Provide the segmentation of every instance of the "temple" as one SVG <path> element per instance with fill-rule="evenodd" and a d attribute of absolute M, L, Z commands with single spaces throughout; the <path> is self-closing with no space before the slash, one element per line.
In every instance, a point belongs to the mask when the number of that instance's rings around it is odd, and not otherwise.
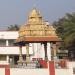
<path fill-rule="evenodd" d="M 55 31 L 55 29 L 51 24 L 50 26 L 49 22 L 44 21 L 40 13 L 40 12 L 35 9 L 33 9 L 30 13 L 28 17 L 28 20 L 26 24 L 22 26 L 21 27 L 19 31 L 19 36 L 17 40 L 16 39 L 16 43 L 20 46 L 20 57 L 19 61 L 22 62 L 23 61 L 22 56 L 22 46 L 25 46 L 26 48 L 26 52 L 25 59 L 26 61 L 30 61 L 30 59 L 33 60 L 33 59 L 38 60 L 36 59 L 41 60 L 39 59 L 48 60 L 50 61 L 57 57 L 57 44 L 60 40 L 57 35 Z M 30 52 L 31 49 L 33 52 L 33 54 L 31 55 L 29 54 Z"/>

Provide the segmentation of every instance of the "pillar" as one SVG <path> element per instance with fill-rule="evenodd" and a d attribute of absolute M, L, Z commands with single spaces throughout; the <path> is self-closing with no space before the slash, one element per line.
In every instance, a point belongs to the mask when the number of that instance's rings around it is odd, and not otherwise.
<path fill-rule="evenodd" d="M 9 43 L 7 39 L 6 42 L 6 46 L 9 46 Z"/>
<path fill-rule="evenodd" d="M 47 42 L 47 56 L 49 61 L 51 61 L 51 47 L 50 42 Z"/>
<path fill-rule="evenodd" d="M 5 68 L 5 75 L 10 75 L 10 68 L 8 67 L 9 68 Z"/>
<path fill-rule="evenodd" d="M 55 75 L 55 68 L 54 61 L 49 61 L 49 66 L 48 64 L 49 68 L 49 75 Z"/>
<path fill-rule="evenodd" d="M 29 51 L 29 44 L 26 44 L 26 61 L 27 63 L 30 62 Z"/>
<path fill-rule="evenodd" d="M 41 43 L 37 43 L 37 58 L 40 59 L 41 57 L 41 52 L 42 54 L 41 47 Z"/>
<path fill-rule="evenodd" d="M 22 51 L 22 46 L 19 47 L 20 54 L 19 55 L 19 59 L 18 64 L 22 64 L 23 62 Z"/>
<path fill-rule="evenodd" d="M 7 59 L 7 64 L 9 64 L 9 56 L 7 54 L 6 61 Z"/>
<path fill-rule="evenodd" d="M 42 53 L 41 53 L 43 60 L 45 59 L 45 55 L 44 44 L 42 42 L 42 50 L 41 48 Z"/>
<path fill-rule="evenodd" d="M 37 43 L 33 43 L 33 51 L 34 55 L 33 58 L 38 58 L 37 53 L 38 50 Z"/>
<path fill-rule="evenodd" d="M 47 53 L 47 43 L 44 43 L 44 47 L 45 53 L 45 60 L 47 61 L 48 60 Z"/>
<path fill-rule="evenodd" d="M 57 57 L 57 51 L 56 44 L 53 44 L 53 53 L 54 61 Z"/>

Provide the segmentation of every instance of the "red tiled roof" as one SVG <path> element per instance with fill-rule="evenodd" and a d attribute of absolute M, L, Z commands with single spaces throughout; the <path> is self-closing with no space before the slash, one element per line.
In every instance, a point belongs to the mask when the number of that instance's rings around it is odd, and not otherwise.
<path fill-rule="evenodd" d="M 62 41 L 56 36 L 51 36 L 47 37 L 49 36 L 43 37 L 44 36 L 40 37 L 33 37 L 31 36 L 29 37 L 30 36 L 26 37 L 19 38 L 15 41 L 18 42 L 24 41 L 27 42 L 37 42 L 42 41 L 40 42 L 49 41 Z"/>

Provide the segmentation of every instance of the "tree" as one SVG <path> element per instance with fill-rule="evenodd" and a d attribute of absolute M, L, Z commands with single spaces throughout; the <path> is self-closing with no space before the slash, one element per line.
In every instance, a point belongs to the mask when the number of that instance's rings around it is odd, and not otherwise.
<path fill-rule="evenodd" d="M 74 55 L 75 51 L 75 13 L 70 14 L 68 13 L 62 18 L 58 20 L 60 21 L 54 22 L 54 26 L 56 29 L 57 34 L 63 39 L 64 43 L 64 48 L 67 49 L 72 52 L 72 56 L 75 57 L 75 53 Z"/>
<path fill-rule="evenodd" d="M 16 25 L 11 25 L 6 29 L 9 31 L 18 31 L 19 29 L 19 25 L 15 24 Z"/>

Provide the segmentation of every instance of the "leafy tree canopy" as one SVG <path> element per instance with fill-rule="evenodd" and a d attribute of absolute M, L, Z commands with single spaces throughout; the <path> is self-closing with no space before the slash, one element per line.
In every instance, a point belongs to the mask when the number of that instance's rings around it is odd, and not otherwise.
<path fill-rule="evenodd" d="M 60 21 L 54 22 L 54 25 L 56 29 L 57 34 L 63 39 L 65 45 L 64 46 L 65 48 L 70 49 L 75 49 L 75 13 L 70 14 L 68 13 L 62 18 L 58 20 Z"/>
<path fill-rule="evenodd" d="M 19 25 L 15 24 L 16 25 L 11 25 L 6 29 L 9 31 L 18 31 L 19 29 Z"/>

